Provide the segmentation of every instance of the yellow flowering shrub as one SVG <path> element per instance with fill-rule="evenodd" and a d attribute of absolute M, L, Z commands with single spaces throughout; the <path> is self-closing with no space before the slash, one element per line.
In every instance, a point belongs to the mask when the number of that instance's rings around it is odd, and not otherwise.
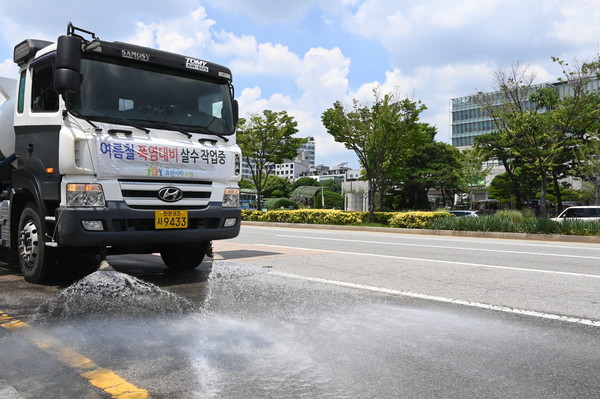
<path fill-rule="evenodd" d="M 367 220 L 368 212 L 353 212 L 338 210 L 308 209 L 299 209 L 297 210 L 270 210 L 266 212 L 250 210 L 242 210 L 242 220 L 249 221 L 277 222 L 288 223 L 317 224 L 344 225 L 358 225 Z M 375 212 L 375 221 L 384 225 L 388 224 L 392 227 L 405 228 L 426 228 L 429 221 L 439 217 L 447 217 L 454 216 L 444 211 L 426 212 L 417 211 L 413 212 Z"/>
<path fill-rule="evenodd" d="M 306 209 L 301 209 L 297 210 L 271 210 L 266 212 L 256 211 L 242 210 L 242 220 L 251 221 L 279 222 L 292 223 L 319 224 L 352 225 L 356 225 L 362 223 L 362 215 L 358 212 L 349 212 L 338 210 Z"/>
<path fill-rule="evenodd" d="M 398 228 L 414 228 L 421 229 L 426 228 L 429 222 L 434 219 L 440 217 L 451 217 L 455 216 L 447 212 L 441 211 L 428 212 L 420 211 L 416 211 L 412 212 L 406 212 L 396 213 L 390 220 L 390 226 Z"/>

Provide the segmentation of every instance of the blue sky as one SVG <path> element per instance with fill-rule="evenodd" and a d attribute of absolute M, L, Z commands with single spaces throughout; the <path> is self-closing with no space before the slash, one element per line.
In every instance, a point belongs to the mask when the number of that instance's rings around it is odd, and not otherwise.
<path fill-rule="evenodd" d="M 465 0 L 458 2 L 443 0 L 305 0 L 301 1 L 263 0 L 225 0 L 115 1 L 63 0 L 59 1 L 0 0 L 0 77 L 15 77 L 17 68 L 12 61 L 13 45 L 26 38 L 53 40 L 65 32 L 68 21 L 82 28 L 93 31 L 103 40 L 125 41 L 185 54 L 223 64 L 231 67 L 242 114 L 260 112 L 264 109 L 287 110 L 299 123 L 299 136 L 314 136 L 317 144 L 316 163 L 332 166 L 345 162 L 352 167 L 359 167 L 356 157 L 329 136 L 319 120 L 322 112 L 338 100 L 350 106 L 353 99 L 368 104 L 374 87 L 422 101 L 429 109 L 422 114 L 422 120 L 438 127 L 437 141 L 450 142 L 450 99 L 492 89 L 493 72 L 519 61 L 537 74 L 537 82 L 554 81 L 561 73 L 550 57 L 557 56 L 567 60 L 592 58 L 600 52 L 600 0 Z"/>

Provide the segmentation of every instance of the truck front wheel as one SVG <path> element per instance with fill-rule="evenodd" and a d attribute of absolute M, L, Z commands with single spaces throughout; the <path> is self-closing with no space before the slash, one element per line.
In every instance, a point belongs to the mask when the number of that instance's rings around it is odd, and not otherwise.
<path fill-rule="evenodd" d="M 56 263 L 51 248 L 45 247 L 45 227 L 42 222 L 36 207 L 33 203 L 28 203 L 21 214 L 18 233 L 18 258 L 20 267 L 26 281 L 34 283 L 40 283 L 46 280 L 52 273 Z"/>
<path fill-rule="evenodd" d="M 174 270 L 184 270 L 193 269 L 199 266 L 208 252 L 209 255 L 212 247 L 210 241 L 206 242 L 201 242 L 197 244 L 173 244 L 162 248 L 160 254 L 163 261 L 168 268 Z"/>

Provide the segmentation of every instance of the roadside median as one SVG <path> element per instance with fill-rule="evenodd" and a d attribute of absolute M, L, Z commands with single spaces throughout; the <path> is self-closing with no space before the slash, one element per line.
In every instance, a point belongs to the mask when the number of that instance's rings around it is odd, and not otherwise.
<path fill-rule="evenodd" d="M 383 227 L 355 226 L 318 224 L 269 222 L 243 221 L 241 226 L 253 226 L 276 227 L 296 228 L 330 230 L 376 232 L 395 234 L 430 235 L 443 236 L 466 237 L 498 239 L 529 240 L 556 242 L 590 243 L 595 244 L 600 244 L 600 236 L 561 235 L 555 234 L 543 234 L 498 232 L 468 231 L 446 230 L 422 229 Z"/>

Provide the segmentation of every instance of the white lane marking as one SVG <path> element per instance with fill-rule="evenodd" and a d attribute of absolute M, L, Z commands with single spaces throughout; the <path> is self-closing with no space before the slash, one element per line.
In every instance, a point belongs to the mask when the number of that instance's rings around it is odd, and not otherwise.
<path fill-rule="evenodd" d="M 454 242 L 459 241 L 465 243 L 473 243 L 490 242 L 496 245 L 507 245 L 515 246 L 551 248 L 561 247 L 559 248 L 582 249 L 593 251 L 600 251 L 600 244 L 592 242 L 564 242 L 556 241 L 552 242 L 544 241 L 536 241 L 535 237 L 526 241 L 518 239 L 503 238 L 497 237 L 484 237 L 476 238 L 465 236 L 459 236 L 449 237 L 441 235 L 435 235 L 417 234 L 377 231 L 335 230 L 317 230 L 309 228 L 298 228 L 268 227 L 270 228 L 296 232 L 304 230 L 314 235 L 316 233 L 324 235 L 336 235 L 342 233 L 352 235 L 374 235 L 397 236 L 407 240 L 424 241 L 443 241 Z M 246 226 L 245 229 L 261 229 L 261 226 Z"/>
<path fill-rule="evenodd" d="M 375 241 L 355 240 L 315 237 L 292 235 L 276 235 L 276 237 L 311 239 L 323 241 L 329 241 L 352 242 L 369 244 L 403 246 L 420 247 L 442 249 L 489 252 L 500 253 L 505 253 L 542 256 L 561 257 L 585 259 L 589 259 L 600 260 L 600 257 L 596 256 L 569 255 L 567 254 L 542 253 L 536 252 L 512 251 L 504 250 L 461 247 L 447 246 L 429 245 L 419 244 Z"/>
<path fill-rule="evenodd" d="M 484 309 L 504 312 L 560 321 L 585 325 L 600 327 L 600 321 L 596 320 L 572 317 L 536 311 L 508 307 L 448 298 L 442 297 L 396 290 L 385 288 L 332 280 L 314 277 L 309 277 L 277 271 L 270 271 L 269 274 L 306 281 L 321 283 L 351 288 L 392 295 L 408 297 L 467 306 Z"/>
<path fill-rule="evenodd" d="M 491 265 L 443 260 L 420 258 L 375 254 L 341 251 L 296 247 L 265 244 L 260 244 L 260 246 L 279 248 L 294 249 L 310 251 L 317 251 L 321 252 L 359 256 L 363 256 L 406 260 L 435 263 L 487 268 L 494 269 L 511 270 L 523 272 L 530 272 L 561 275 L 581 277 L 600 278 L 600 275 L 558 271 L 538 269 L 533 269 L 505 266 Z"/>

